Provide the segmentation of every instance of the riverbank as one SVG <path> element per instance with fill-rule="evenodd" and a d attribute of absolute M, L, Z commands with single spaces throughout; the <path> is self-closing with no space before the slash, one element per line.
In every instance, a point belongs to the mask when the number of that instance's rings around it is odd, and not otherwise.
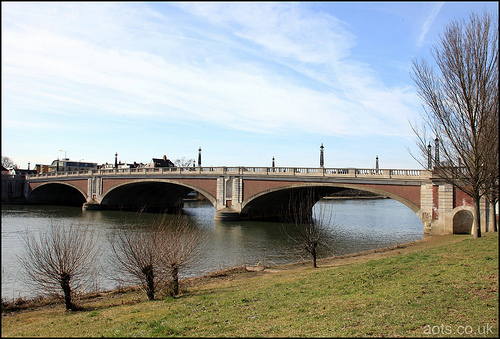
<path fill-rule="evenodd" d="M 2 336 L 93 336 L 237 336 L 423 336 L 437 334 L 457 336 L 459 330 L 474 330 L 466 336 L 498 336 L 498 233 L 488 233 L 483 238 L 475 239 L 470 236 L 436 236 L 400 246 L 319 260 L 319 269 L 312 268 L 310 261 L 250 271 L 241 267 L 183 281 L 182 295 L 176 298 L 167 297 L 157 301 L 147 301 L 144 293 L 133 289 L 103 292 L 79 301 L 83 311 L 66 313 L 62 304 L 49 304 L 42 307 L 9 313 L 2 312 Z"/>

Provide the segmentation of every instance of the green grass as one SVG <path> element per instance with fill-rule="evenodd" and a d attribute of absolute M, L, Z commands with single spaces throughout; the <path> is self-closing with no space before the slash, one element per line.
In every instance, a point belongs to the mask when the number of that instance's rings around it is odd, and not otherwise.
<path fill-rule="evenodd" d="M 319 336 L 323 337 L 372 336 L 462 336 L 498 336 L 498 233 L 475 239 L 463 236 L 461 241 L 436 247 L 399 254 L 376 260 L 355 262 L 342 266 L 321 267 L 317 269 L 302 267 L 231 281 L 221 281 L 191 288 L 180 297 L 147 302 L 141 294 L 124 294 L 107 303 L 96 301 L 87 311 L 65 312 L 63 305 L 41 310 L 23 311 L 12 316 L 4 316 L 2 320 L 2 336 L 87 336 L 124 337 L 137 336 L 157 337 L 201 336 L 224 337 Z"/>

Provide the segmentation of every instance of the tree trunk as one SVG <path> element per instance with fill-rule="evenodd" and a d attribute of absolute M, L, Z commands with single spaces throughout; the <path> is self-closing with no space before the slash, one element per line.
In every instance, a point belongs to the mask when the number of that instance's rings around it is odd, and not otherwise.
<path fill-rule="evenodd" d="M 146 292 L 149 300 L 154 300 L 155 289 L 154 274 L 153 269 L 150 265 L 143 270 L 144 274 L 145 272 L 146 279 L 146 283 L 147 287 L 146 288 Z"/>
<path fill-rule="evenodd" d="M 497 232 L 497 227 L 498 225 L 496 211 L 496 203 L 493 203 L 492 206 L 493 206 L 492 211 L 493 209 L 493 230 L 491 231 L 496 232 Z"/>
<path fill-rule="evenodd" d="M 172 274 L 171 272 L 172 280 L 172 294 L 173 296 L 177 296 L 179 293 L 179 279 L 178 275 L 179 271 L 179 267 L 178 266 L 174 266 L 172 269 Z"/>
<path fill-rule="evenodd" d="M 313 257 L 313 267 L 316 268 L 317 268 L 317 259 L 316 244 L 314 244 L 312 249 L 311 253 Z"/>
<path fill-rule="evenodd" d="M 480 202 L 480 196 L 475 196 L 473 200 L 474 200 L 475 215 L 474 228 L 475 226 L 474 238 L 480 238 L 481 236 L 481 221 Z"/>
<path fill-rule="evenodd" d="M 72 302 L 71 294 L 70 279 L 70 275 L 66 273 L 61 276 L 61 287 L 63 291 L 64 294 L 65 306 L 67 310 L 74 310 L 74 306 Z"/>
<path fill-rule="evenodd" d="M 491 227 L 490 227 L 489 231 L 492 232 L 497 232 L 497 227 L 496 208 L 496 204 L 493 202 L 489 201 L 489 222 Z"/>

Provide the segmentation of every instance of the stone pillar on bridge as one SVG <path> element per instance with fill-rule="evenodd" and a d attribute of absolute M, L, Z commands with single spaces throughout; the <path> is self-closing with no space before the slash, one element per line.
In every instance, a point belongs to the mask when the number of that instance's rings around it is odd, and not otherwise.
<path fill-rule="evenodd" d="M 88 180 L 87 191 L 88 195 L 87 196 L 87 202 L 88 202 L 92 201 L 96 193 L 95 194 L 96 182 L 96 178 L 94 177 L 90 177 Z"/>
<path fill-rule="evenodd" d="M 232 179 L 232 208 L 240 212 L 241 210 L 241 206 L 243 195 L 243 179 L 240 177 L 235 177 L 233 178 Z"/>
<path fill-rule="evenodd" d="M 102 177 L 92 177 L 88 179 L 88 191 L 87 202 L 100 202 L 102 193 Z"/>
<path fill-rule="evenodd" d="M 215 220 L 238 220 L 241 211 L 242 195 L 242 185 L 243 181 L 241 177 L 226 177 L 222 176 L 217 178 L 217 186 L 216 209 Z"/>
<path fill-rule="evenodd" d="M 217 178 L 217 185 L 216 206 L 216 210 L 218 210 L 226 207 L 225 201 L 226 197 L 225 191 L 226 193 L 225 186 L 226 186 L 225 177 L 222 176 Z"/>
<path fill-rule="evenodd" d="M 96 180 L 96 197 L 98 201 L 101 201 L 102 191 L 103 193 L 102 181 L 103 181 L 102 177 L 97 177 Z"/>
<path fill-rule="evenodd" d="M 89 177 L 87 185 L 87 201 L 82 205 L 82 210 L 96 210 L 100 209 L 100 204 L 102 192 L 102 177 Z"/>
<path fill-rule="evenodd" d="M 453 208 L 454 210 L 453 201 L 454 191 L 452 185 L 445 183 L 440 183 L 438 189 L 438 219 L 433 221 L 432 228 L 432 234 L 438 235 L 453 234 Z"/>
<path fill-rule="evenodd" d="M 423 184 L 421 187 L 420 197 L 421 203 L 421 207 L 419 212 L 417 213 L 423 223 L 424 229 L 424 233 L 432 234 L 432 214 L 434 206 L 433 205 L 433 184 L 431 183 L 429 184 Z"/>

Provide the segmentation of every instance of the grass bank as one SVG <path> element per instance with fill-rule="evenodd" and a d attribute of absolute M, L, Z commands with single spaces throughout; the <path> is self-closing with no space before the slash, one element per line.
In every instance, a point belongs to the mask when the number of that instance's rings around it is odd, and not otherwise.
<path fill-rule="evenodd" d="M 11 313 L 2 313 L 2 336 L 9 337 L 19 336 L 86 337 L 177 336 L 203 337 L 306 336 L 338 337 L 359 336 L 479 336 L 498 337 L 498 233 L 488 233 L 483 238 L 473 239 L 469 236 L 453 236 L 431 237 L 407 246 L 400 246 L 384 251 L 372 251 L 359 255 L 345 256 L 319 261 L 319 269 L 312 269 L 309 264 L 288 265 L 253 273 L 242 269 L 189 281 L 183 294 L 177 298 L 168 297 L 158 301 L 147 301 L 143 293 L 136 291 L 102 293 L 92 298 L 81 300 L 83 311 L 66 312 L 62 304 L 53 305 Z"/>

